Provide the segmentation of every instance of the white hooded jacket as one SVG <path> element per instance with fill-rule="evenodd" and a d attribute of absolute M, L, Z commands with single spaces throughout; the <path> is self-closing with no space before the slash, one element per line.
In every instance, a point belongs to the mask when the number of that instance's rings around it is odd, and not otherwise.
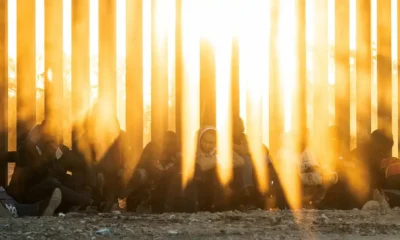
<path fill-rule="evenodd" d="M 199 130 L 198 133 L 198 138 L 196 158 L 196 164 L 200 167 L 201 171 L 207 171 L 212 169 L 216 167 L 218 160 L 216 153 L 216 148 L 213 149 L 209 152 L 204 152 L 201 148 L 201 139 L 205 132 L 210 131 L 216 131 L 216 128 L 212 126 L 205 126 Z M 244 161 L 242 157 L 238 154 L 234 152 L 233 153 L 233 167 L 239 167 L 244 165 Z"/>

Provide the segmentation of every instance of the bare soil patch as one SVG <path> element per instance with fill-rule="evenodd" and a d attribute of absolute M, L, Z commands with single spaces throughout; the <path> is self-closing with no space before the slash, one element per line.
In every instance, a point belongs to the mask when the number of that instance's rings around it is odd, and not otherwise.
<path fill-rule="evenodd" d="M 315 210 L 289 211 L 253 211 L 244 213 L 238 212 L 180 214 L 142 215 L 129 213 L 97 214 L 69 213 L 64 216 L 33 218 L 0 218 L 0 239 L 164 239 L 168 238 L 175 239 L 382 239 L 386 240 L 393 239 L 400 239 L 400 210 L 395 209 L 383 215 L 378 212 L 354 210 L 350 211 L 319 211 Z"/>

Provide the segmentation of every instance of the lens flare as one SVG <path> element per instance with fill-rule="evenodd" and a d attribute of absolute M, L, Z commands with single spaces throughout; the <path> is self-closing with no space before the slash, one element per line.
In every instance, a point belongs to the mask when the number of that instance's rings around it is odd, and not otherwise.
<path fill-rule="evenodd" d="M 329 77 L 328 68 L 328 61 L 329 57 L 328 52 L 328 31 L 326 26 L 328 25 L 328 5 L 327 1 L 314 0 L 315 18 L 316 24 L 313 25 L 315 40 L 313 44 L 314 63 L 313 64 L 313 117 L 313 127 L 311 133 L 311 149 L 317 160 L 322 164 L 332 168 L 333 163 L 330 141 L 328 137 L 329 111 L 328 106 L 328 94 L 329 88 L 328 75 Z"/>
<path fill-rule="evenodd" d="M 47 80 L 50 82 L 54 81 L 53 80 L 53 74 L 51 69 L 49 68 L 47 71 Z"/>
<path fill-rule="evenodd" d="M 247 124 L 247 134 L 249 147 L 253 161 L 260 191 L 264 192 L 268 190 L 267 185 L 266 157 L 263 151 L 263 130 L 263 115 L 262 103 L 263 91 L 268 92 L 268 87 L 265 90 L 264 86 L 268 86 L 269 81 L 268 69 L 264 67 L 269 65 L 269 43 L 269 32 L 267 31 L 269 22 L 269 1 L 261 1 L 254 0 L 250 1 L 242 1 L 241 10 L 242 15 L 240 19 L 241 20 L 239 40 L 240 48 L 239 52 L 240 58 L 240 76 L 241 80 L 246 82 Z"/>
<path fill-rule="evenodd" d="M 182 96 L 182 122 L 181 120 L 182 128 L 181 134 L 182 146 L 182 178 L 183 188 L 187 185 L 188 181 L 193 177 L 194 171 L 197 140 L 195 133 L 200 127 L 200 53 L 200 49 L 199 44 L 200 38 L 198 30 L 199 24 L 197 16 L 197 0 L 191 0 L 189 1 L 182 1 L 182 10 L 181 21 L 177 23 L 182 25 L 182 41 L 183 69 L 178 70 L 182 72 L 183 70 L 182 88 L 181 92 Z"/>
<path fill-rule="evenodd" d="M 296 45 L 293 39 L 296 39 L 296 0 L 289 1 L 280 1 L 279 28 L 278 39 L 279 47 L 279 70 L 281 82 L 281 91 L 284 101 L 284 127 L 285 135 L 281 137 L 283 138 L 282 147 L 279 152 L 276 166 L 282 186 L 290 207 L 296 209 L 301 207 L 301 196 L 300 183 L 298 177 L 298 162 L 300 157 L 298 150 L 299 137 L 295 130 L 297 120 L 293 118 L 298 115 L 295 114 L 296 108 L 293 107 L 294 100 L 293 96 L 296 90 L 297 78 L 296 72 L 297 68 Z"/>
<path fill-rule="evenodd" d="M 219 31 L 215 31 L 215 38 L 214 43 L 216 55 L 216 89 L 217 93 L 216 98 L 217 136 L 217 150 L 218 158 L 217 170 L 220 181 L 224 186 L 228 184 L 232 177 L 232 162 L 233 156 L 232 147 L 232 123 L 231 118 L 232 114 L 231 93 L 231 68 L 232 42 L 232 14 L 233 10 L 229 0 L 219 0 L 215 2 L 216 12 L 224 12 L 225 16 L 216 18 L 214 24 Z"/>

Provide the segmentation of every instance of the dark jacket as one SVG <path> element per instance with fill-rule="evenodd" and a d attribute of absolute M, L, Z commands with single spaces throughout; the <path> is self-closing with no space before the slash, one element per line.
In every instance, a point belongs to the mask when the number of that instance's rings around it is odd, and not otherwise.
<path fill-rule="evenodd" d="M 39 153 L 36 144 L 31 141 L 25 141 L 22 146 L 18 149 L 16 163 L 13 175 L 11 179 L 10 184 L 7 189 L 7 192 L 18 201 L 22 201 L 24 193 L 50 176 L 50 168 L 52 167 L 53 163 L 52 159 L 46 158 Z"/>
<path fill-rule="evenodd" d="M 66 182 L 68 176 L 67 171 L 74 173 L 84 171 L 85 168 L 83 163 L 79 162 L 79 158 L 72 153 L 66 145 L 59 145 L 59 153 L 63 153 L 61 155 L 50 157 L 43 156 L 41 149 L 38 145 L 35 137 L 31 138 L 35 131 L 35 127 L 25 141 L 21 141 L 21 144 L 18 149 L 16 163 L 13 175 L 10 184 L 7 189 L 7 190 L 15 199 L 19 201 L 23 200 L 23 195 L 28 191 L 45 180 L 51 178 L 56 178 L 62 183 Z"/>

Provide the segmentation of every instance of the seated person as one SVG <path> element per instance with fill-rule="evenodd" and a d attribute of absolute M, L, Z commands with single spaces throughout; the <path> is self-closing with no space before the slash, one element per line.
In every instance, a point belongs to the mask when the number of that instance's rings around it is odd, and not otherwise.
<path fill-rule="evenodd" d="M 287 204 L 286 205 L 284 194 L 281 187 L 277 172 L 276 172 L 274 164 L 268 148 L 264 144 L 263 146 L 264 156 L 266 156 L 267 168 L 267 179 L 264 181 L 268 181 L 268 189 L 266 193 L 263 193 L 257 190 L 255 195 L 254 202 L 256 207 L 262 209 L 266 209 L 266 210 L 278 208 L 282 209 L 286 208 Z M 258 189 L 258 182 L 254 173 L 253 178 L 255 189 Z"/>
<path fill-rule="evenodd" d="M 243 121 L 240 117 L 233 122 L 233 151 L 238 154 L 242 157 L 244 161 L 243 174 L 243 179 L 244 185 L 247 195 L 252 195 L 254 191 L 253 172 L 253 167 L 252 163 L 251 156 L 248 146 L 247 137 L 245 133 L 244 134 L 245 129 Z"/>
<path fill-rule="evenodd" d="M 242 179 L 244 187 L 244 198 L 243 203 L 246 209 L 251 209 L 256 207 L 264 208 L 263 201 L 259 198 L 263 198 L 261 191 L 260 193 L 256 187 L 257 178 L 255 174 L 253 174 L 254 168 L 250 151 L 248 145 L 247 137 L 245 133 L 245 129 L 243 121 L 241 118 L 237 118 L 237 119 L 233 121 L 233 151 L 238 154 L 242 157 L 244 161 L 244 165 L 242 169 Z M 263 145 L 266 158 L 266 164 L 268 168 L 272 166 L 272 164 L 270 160 L 269 151 L 267 147 Z"/>
<path fill-rule="evenodd" d="M 119 123 L 117 118 L 109 115 L 104 116 L 101 107 L 97 104 L 89 111 L 86 117 L 80 134 L 74 141 L 74 150 L 88 166 L 88 174 L 91 184 L 95 191 L 94 197 L 99 206 L 101 211 L 107 212 L 118 208 L 118 198 L 124 198 L 134 189 L 144 181 L 146 177 L 142 172 L 132 170 L 129 155 L 129 147 L 125 132 L 120 129 Z"/>
<path fill-rule="evenodd" d="M 310 149 L 306 148 L 303 152 L 300 159 L 300 179 L 303 186 L 303 204 L 311 203 L 312 205 L 320 203 L 325 197 L 326 192 L 328 188 L 337 183 L 338 179 L 337 173 L 333 171 L 328 169 L 324 169 L 319 163 L 313 156 Z"/>
<path fill-rule="evenodd" d="M 336 172 L 328 168 L 321 165 L 320 160 L 316 159 L 309 146 L 309 134 L 308 130 L 306 130 L 304 139 L 301 143 L 301 147 L 302 153 L 301 153 L 299 169 L 300 171 L 300 179 L 303 186 L 303 204 L 315 206 L 319 204 L 325 197 L 327 190 L 332 186 L 338 182 L 338 176 Z"/>
<path fill-rule="evenodd" d="M 394 142 L 391 134 L 382 129 L 374 130 L 366 141 L 362 143 L 355 149 L 351 153 L 351 162 L 354 166 L 353 168 L 357 170 L 358 175 L 357 178 L 366 179 L 356 186 L 352 187 L 354 188 L 352 195 L 361 195 L 360 192 L 363 193 L 362 198 L 357 200 L 357 208 L 362 208 L 363 205 L 370 200 L 373 200 L 374 192 L 375 189 L 383 189 L 384 185 L 381 168 L 382 160 L 392 157 L 392 149 Z M 347 167 L 348 169 L 347 174 L 351 176 L 351 167 Z"/>
<path fill-rule="evenodd" d="M 66 146 L 63 144 L 58 144 L 55 155 L 56 160 L 54 163 L 51 170 L 51 175 L 63 184 L 68 187 L 75 191 L 90 194 L 90 185 L 87 180 L 88 169 L 85 161 L 83 160 Z M 40 124 L 35 126 L 30 132 L 27 136 L 26 140 L 21 142 L 22 144 L 20 147 L 18 152 L 21 159 L 26 159 L 30 157 L 29 154 L 31 142 L 36 145 L 36 150 L 40 153 L 45 144 L 43 139 L 47 138 L 43 132 L 43 129 L 50 120 L 45 120 Z M 57 129 L 58 132 L 58 126 L 55 126 Z"/>
<path fill-rule="evenodd" d="M 400 159 L 398 158 L 392 157 L 390 158 L 386 158 L 381 161 L 379 179 L 379 188 L 383 193 L 386 197 L 391 207 L 400 207 Z"/>
<path fill-rule="evenodd" d="M 238 192 L 242 190 L 240 183 L 235 186 L 230 185 L 229 189 L 224 189 L 219 182 L 219 180 L 216 171 L 217 164 L 219 164 L 216 152 L 216 131 L 215 127 L 209 126 L 205 126 L 198 131 L 198 144 L 196 156 L 196 164 L 198 167 L 201 180 L 200 182 L 199 191 L 200 210 L 213 211 L 227 210 L 232 207 L 236 207 L 237 203 L 229 202 L 226 197 L 225 191 L 231 191 L 235 195 L 239 195 Z M 235 152 L 233 152 L 233 157 L 232 161 L 234 174 L 232 183 L 237 182 L 242 182 L 241 176 L 242 169 L 244 162 L 243 158 Z M 233 196 L 231 199 L 238 201 L 237 200 L 241 197 Z"/>
<path fill-rule="evenodd" d="M 358 195 L 352 193 L 351 183 L 355 181 L 351 180 L 355 178 L 361 178 L 356 176 L 359 172 L 359 170 L 355 164 L 349 157 L 349 149 L 345 148 L 345 146 L 340 147 L 341 141 L 340 143 L 338 128 L 335 126 L 330 126 L 328 132 L 331 145 L 330 146 L 332 150 L 332 161 L 334 168 L 333 170 L 337 173 L 338 177 L 337 183 L 327 190 L 325 197 L 318 205 L 318 209 L 333 209 L 350 210 L 358 207 L 357 199 Z"/>
<path fill-rule="evenodd" d="M 10 196 L 7 193 L 3 187 L 0 187 L 0 217 L 14 217 L 37 216 L 52 216 L 61 203 L 62 197 L 61 191 L 57 187 L 53 192 L 50 198 L 38 202 L 34 204 L 21 204 L 16 201 Z"/>
<path fill-rule="evenodd" d="M 127 205 L 128 211 L 144 211 L 145 207 L 150 212 L 156 213 L 169 212 L 193 212 L 197 211 L 197 202 L 196 187 L 193 181 L 189 183 L 185 190 L 182 191 L 181 178 L 182 178 L 181 171 L 178 137 L 174 132 L 168 131 L 164 133 L 162 138 L 149 142 L 143 150 L 138 166 L 139 169 L 144 169 L 148 174 L 149 181 L 142 187 L 130 195 L 127 201 Z"/>
<path fill-rule="evenodd" d="M 302 204 L 303 207 L 311 208 L 316 206 L 324 199 L 327 189 L 338 181 L 337 173 L 320 165 L 320 163 L 314 156 L 311 150 L 308 146 L 308 133 L 307 131 L 303 139 L 298 139 L 295 131 L 284 134 L 283 139 L 283 144 L 279 154 L 279 161 L 283 161 L 287 164 L 279 164 L 279 167 L 292 167 L 292 171 L 289 172 L 295 171 L 299 174 L 296 176 L 302 190 L 301 192 Z M 289 177 L 287 176 L 280 176 L 280 181 L 283 181 L 282 177 Z M 284 169 L 277 169 L 281 171 L 287 171 Z M 291 184 L 289 181 L 284 184 Z"/>
<path fill-rule="evenodd" d="M 67 210 L 72 206 L 87 206 L 92 203 L 92 199 L 85 195 L 77 192 L 61 183 L 58 174 L 61 160 L 64 156 L 59 147 L 58 138 L 58 129 L 57 125 L 49 121 L 45 121 L 44 123 L 32 129 L 32 133 L 29 138 L 25 140 L 18 150 L 18 157 L 13 175 L 10 184 L 7 189 L 8 194 L 14 198 L 18 203 L 35 203 L 50 196 L 57 187 L 61 190 L 63 197 L 62 206 Z M 41 134 L 33 134 L 36 130 Z"/>

